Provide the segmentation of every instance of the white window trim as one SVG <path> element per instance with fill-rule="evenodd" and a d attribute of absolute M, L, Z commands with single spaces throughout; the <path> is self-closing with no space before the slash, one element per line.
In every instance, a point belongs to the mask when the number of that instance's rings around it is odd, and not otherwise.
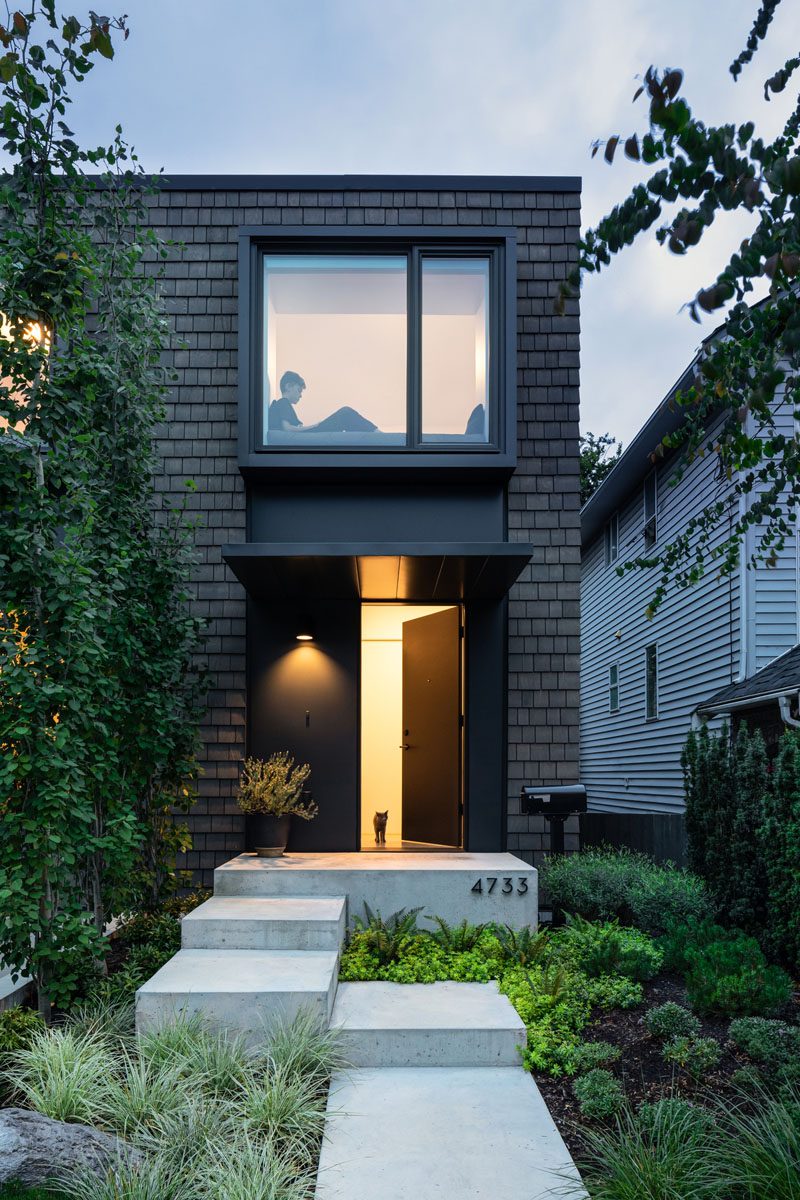
<path fill-rule="evenodd" d="M 619 514 L 616 510 L 609 518 L 604 527 L 604 558 L 606 566 L 610 566 L 618 560 L 619 556 Z M 611 531 L 613 527 L 615 532 L 615 536 L 612 542 Z M 611 552 L 613 547 L 613 555 Z"/>

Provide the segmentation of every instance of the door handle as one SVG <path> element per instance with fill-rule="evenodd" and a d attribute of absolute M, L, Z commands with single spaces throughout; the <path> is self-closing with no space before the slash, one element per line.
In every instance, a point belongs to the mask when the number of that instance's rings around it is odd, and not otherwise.
<path fill-rule="evenodd" d="M 408 750 L 410 747 L 408 743 L 405 743 L 397 747 L 403 750 Z"/>

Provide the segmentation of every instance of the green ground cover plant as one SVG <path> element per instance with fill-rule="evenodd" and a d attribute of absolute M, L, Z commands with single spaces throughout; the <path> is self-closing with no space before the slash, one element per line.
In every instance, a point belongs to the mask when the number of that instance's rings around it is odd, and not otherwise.
<path fill-rule="evenodd" d="M 575 1055 L 593 1009 L 629 1008 L 642 1002 L 642 984 L 620 971 L 648 977 L 656 970 L 662 954 L 648 935 L 607 922 L 595 926 L 583 921 L 555 931 L 460 925 L 451 927 L 439 919 L 433 932 L 421 930 L 406 925 L 409 914 L 402 912 L 385 919 L 369 912 L 357 922 L 341 958 L 340 973 L 343 981 L 384 980 L 401 983 L 430 983 L 447 980 L 470 982 L 496 981 L 501 992 L 508 996 L 527 1026 L 528 1035 L 524 1061 L 528 1068 L 555 1075 L 573 1074 L 579 1069 Z M 604 970 L 606 974 L 589 973 Z"/>
<path fill-rule="evenodd" d="M 83 1172 L 57 1182 L 62 1194 L 86 1200 L 231 1200 L 257 1195 L 280 1200 L 304 1200 L 312 1186 L 323 1128 L 328 1079 L 340 1060 L 334 1033 L 321 1029 L 310 1013 L 265 1032 L 264 1049 L 249 1050 L 239 1037 L 209 1033 L 198 1018 L 187 1018 L 134 1037 L 132 1027 L 113 1036 L 99 1028 L 90 1029 L 85 1012 L 79 1023 L 36 1030 L 27 1047 L 19 1050 L 4 1074 L 15 1102 L 57 1119 L 77 1121 L 117 1134 L 146 1154 L 142 1169 L 121 1168 L 120 1178 L 97 1179 Z"/>
<path fill-rule="evenodd" d="M 781 1021 L 758 1017 L 743 1017 L 732 1021 L 729 1030 L 729 1039 L 755 1062 L 769 1066 L 776 1066 L 795 1056 L 800 1056 L 800 1029 L 788 1025 Z"/>

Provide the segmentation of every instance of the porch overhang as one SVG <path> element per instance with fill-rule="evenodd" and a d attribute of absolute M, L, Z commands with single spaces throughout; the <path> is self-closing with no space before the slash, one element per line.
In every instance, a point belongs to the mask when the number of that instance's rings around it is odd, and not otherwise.
<path fill-rule="evenodd" d="M 251 543 L 223 546 L 222 554 L 225 561 L 252 598 L 281 600 L 321 598 L 420 602 L 488 600 L 503 598 L 532 557 L 533 546 L 523 543 L 350 543 Z"/>

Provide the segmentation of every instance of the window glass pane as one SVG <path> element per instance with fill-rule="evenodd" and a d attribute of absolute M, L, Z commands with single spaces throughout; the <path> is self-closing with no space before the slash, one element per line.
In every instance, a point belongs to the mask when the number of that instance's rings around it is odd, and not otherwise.
<path fill-rule="evenodd" d="M 489 345 L 489 259 L 426 259 L 422 264 L 422 442 L 486 443 L 489 436 L 488 385 Z"/>
<path fill-rule="evenodd" d="M 656 472 L 652 471 L 646 478 L 644 485 L 644 536 L 646 545 L 651 545 L 656 541 L 657 535 L 657 481 Z"/>
<path fill-rule="evenodd" d="M 619 685 L 618 666 L 615 664 L 610 666 L 609 671 L 609 707 L 611 712 L 616 712 L 619 708 Z"/>
<path fill-rule="evenodd" d="M 653 644 L 646 647 L 646 719 L 655 719 L 658 714 L 658 691 L 657 668 L 657 646 Z"/>
<path fill-rule="evenodd" d="M 605 527 L 605 557 L 606 565 L 610 565 L 618 556 L 618 514 L 614 513 Z"/>
<path fill-rule="evenodd" d="M 263 276 L 264 443 L 308 449 L 333 445 L 406 445 L 407 270 L 405 257 L 267 255 Z"/>

